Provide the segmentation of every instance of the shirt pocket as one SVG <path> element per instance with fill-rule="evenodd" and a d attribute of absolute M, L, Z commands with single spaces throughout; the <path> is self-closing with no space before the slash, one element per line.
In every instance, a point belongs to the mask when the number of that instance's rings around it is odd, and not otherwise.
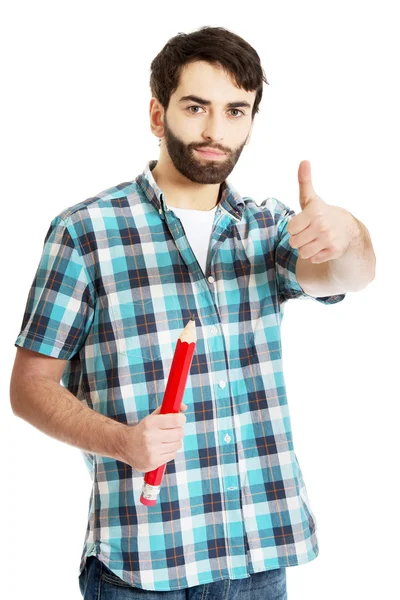
<path fill-rule="evenodd" d="M 139 289 L 130 291 L 128 302 L 117 294 L 110 294 L 109 299 L 109 307 L 117 352 L 142 361 L 154 361 L 162 358 L 164 341 L 168 339 L 168 331 L 170 323 L 177 320 L 176 300 L 168 306 L 168 310 L 164 309 L 165 297 L 162 304 L 158 305 L 158 301 L 154 298 L 145 298 Z"/>

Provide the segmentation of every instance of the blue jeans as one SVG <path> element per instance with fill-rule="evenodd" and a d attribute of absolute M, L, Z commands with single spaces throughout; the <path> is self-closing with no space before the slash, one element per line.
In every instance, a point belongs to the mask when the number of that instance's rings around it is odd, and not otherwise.
<path fill-rule="evenodd" d="M 90 556 L 87 560 L 86 565 L 79 578 L 79 586 L 84 600 L 137 600 L 146 598 L 146 600 L 281 600 L 287 600 L 286 583 L 286 568 L 284 567 L 253 574 L 249 578 L 230 580 L 222 580 L 199 585 L 179 590 L 165 591 L 146 590 L 133 587 L 118 577 L 95 556 Z"/>

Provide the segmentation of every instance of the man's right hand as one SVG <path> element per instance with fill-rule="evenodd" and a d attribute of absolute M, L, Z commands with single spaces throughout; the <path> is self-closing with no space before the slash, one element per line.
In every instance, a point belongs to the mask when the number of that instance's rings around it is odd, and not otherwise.
<path fill-rule="evenodd" d="M 182 440 L 184 436 L 184 431 L 183 426 L 186 421 L 186 416 L 182 413 L 187 409 L 187 405 L 181 403 L 181 413 L 160 414 L 161 406 L 160 406 L 134 426 L 128 426 L 124 434 L 123 447 L 123 453 L 124 461 L 135 469 L 146 473 L 174 459 L 178 450 L 182 445 Z"/>

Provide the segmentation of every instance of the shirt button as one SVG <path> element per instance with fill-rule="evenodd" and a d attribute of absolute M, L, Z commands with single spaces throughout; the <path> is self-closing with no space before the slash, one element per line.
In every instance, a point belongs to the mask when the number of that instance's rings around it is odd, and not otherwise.
<path fill-rule="evenodd" d="M 218 333 L 218 328 L 214 326 L 212 326 L 210 327 L 210 331 L 213 335 L 214 334 Z"/>
<path fill-rule="evenodd" d="M 209 276 L 208 279 L 209 282 L 212 283 L 214 282 L 214 278 L 213 276 Z"/>
<path fill-rule="evenodd" d="M 162 210 L 160 207 L 159 212 L 161 214 L 162 214 Z"/>
<path fill-rule="evenodd" d="M 224 438 L 224 441 L 228 443 L 231 441 L 231 438 L 227 433 Z"/>
<path fill-rule="evenodd" d="M 220 380 L 219 385 L 222 389 L 224 389 L 226 385 L 226 382 L 224 380 Z"/>

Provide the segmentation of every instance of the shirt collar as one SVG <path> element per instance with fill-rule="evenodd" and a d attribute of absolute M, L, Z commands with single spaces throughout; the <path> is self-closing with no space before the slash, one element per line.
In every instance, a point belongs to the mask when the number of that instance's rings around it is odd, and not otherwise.
<path fill-rule="evenodd" d="M 144 192 L 145 196 L 153 205 L 159 213 L 161 217 L 165 219 L 164 213 L 167 207 L 162 190 L 158 186 L 151 172 L 157 163 L 157 160 L 149 160 L 146 164 L 144 170 L 135 180 Z M 244 202 L 241 196 L 227 178 L 221 185 L 221 194 L 219 204 L 237 221 L 241 220 L 244 207 Z"/>

